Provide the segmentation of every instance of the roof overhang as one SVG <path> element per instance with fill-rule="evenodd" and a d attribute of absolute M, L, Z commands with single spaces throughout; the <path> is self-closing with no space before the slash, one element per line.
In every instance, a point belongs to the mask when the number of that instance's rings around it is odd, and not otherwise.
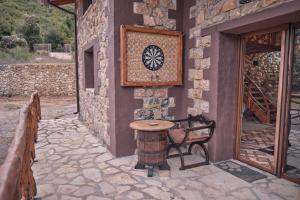
<path fill-rule="evenodd" d="M 60 5 L 64 5 L 68 4 L 75 3 L 75 0 L 49 0 L 50 3 L 58 6 Z"/>

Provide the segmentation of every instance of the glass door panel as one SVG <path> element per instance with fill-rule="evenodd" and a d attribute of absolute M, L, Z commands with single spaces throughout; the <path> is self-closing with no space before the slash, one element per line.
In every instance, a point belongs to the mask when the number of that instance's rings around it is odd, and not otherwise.
<path fill-rule="evenodd" d="M 275 153 L 277 146 L 276 142 L 277 128 L 278 93 L 280 86 L 280 76 L 282 52 L 281 53 L 282 35 L 282 31 L 272 32 L 252 34 L 244 37 L 243 40 L 242 61 L 242 95 L 243 100 L 240 102 L 241 110 L 240 114 L 241 118 L 239 134 L 239 150 L 238 159 L 249 164 L 270 172 L 275 173 L 276 165 Z"/>
<path fill-rule="evenodd" d="M 289 104 L 288 120 L 287 137 L 286 136 L 287 141 L 285 141 L 286 145 L 286 151 L 285 149 L 286 155 L 285 154 L 284 172 L 285 176 L 287 176 L 300 183 L 300 28 L 294 30 L 293 39 L 294 42 L 293 47 L 293 61 L 291 71 L 291 76 L 289 92 L 290 96 L 288 104 Z"/>

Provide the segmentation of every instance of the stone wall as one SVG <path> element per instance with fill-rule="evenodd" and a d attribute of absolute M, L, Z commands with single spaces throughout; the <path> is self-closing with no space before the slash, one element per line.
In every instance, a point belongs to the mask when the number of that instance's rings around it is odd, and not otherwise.
<path fill-rule="evenodd" d="M 182 31 L 182 10 L 183 0 L 150 0 L 94 1 L 84 13 L 82 11 L 82 0 L 77 0 L 76 4 L 78 35 L 79 74 L 80 96 L 80 117 L 107 145 L 112 153 L 117 156 L 130 155 L 134 152 L 136 144 L 133 138 L 133 131 L 127 125 L 135 119 L 169 119 L 178 114 L 183 114 L 180 117 L 186 116 L 186 100 L 185 95 L 181 91 L 185 90 L 185 86 L 177 87 L 122 87 L 120 84 L 120 27 L 122 24 L 154 27 L 159 29 L 176 30 Z M 95 85 L 94 88 L 85 88 L 85 79 L 90 77 L 85 77 L 84 51 L 90 49 L 92 46 L 94 50 L 94 81 Z M 175 99 L 180 103 L 175 110 Z M 178 3 L 182 6 L 177 7 Z"/>
<path fill-rule="evenodd" d="M 18 64 L 6 65 L 0 66 L 0 96 L 6 96 L 29 95 L 36 90 L 38 91 L 40 96 L 76 96 L 75 75 L 75 64 L 72 63 L 68 64 L 63 63 L 63 64 L 54 63 L 52 64 L 44 64 L 40 63 L 38 64 Z"/>
<path fill-rule="evenodd" d="M 253 53 L 245 56 L 245 74 L 247 74 L 260 88 L 260 89 L 276 103 L 277 101 L 277 95 L 279 78 L 280 62 L 280 52 L 279 51 L 275 52 Z M 253 61 L 257 61 L 257 65 L 253 65 Z"/>
<path fill-rule="evenodd" d="M 134 119 L 173 119 L 174 117 L 169 114 L 169 108 L 175 107 L 175 98 L 169 96 L 169 89 L 166 87 L 157 87 L 153 88 L 149 87 L 143 88 L 135 88 L 134 93 L 134 98 L 143 101 L 143 107 L 135 110 L 134 115 Z M 176 19 L 169 19 L 169 10 L 177 10 L 177 0 L 144 0 L 141 2 L 133 2 L 133 10 L 134 14 L 138 14 L 143 16 L 143 25 L 159 29 L 172 30 L 176 30 Z"/>
<path fill-rule="evenodd" d="M 94 1 L 93 3 L 83 15 L 82 10 L 81 0 L 77 0 L 77 14 L 78 18 L 77 25 L 79 27 L 78 32 L 78 44 L 79 66 L 79 75 L 80 97 L 80 118 L 108 145 L 110 144 L 110 138 L 107 131 L 109 124 L 107 114 L 109 106 L 109 99 L 107 94 L 109 83 L 107 76 L 108 60 L 107 51 L 108 41 L 107 32 L 108 24 L 109 0 Z M 84 50 L 90 45 L 94 46 L 94 54 L 97 60 L 94 60 L 96 69 L 95 69 L 94 73 L 96 73 L 95 87 L 92 89 L 85 89 L 84 83 L 85 79 L 84 74 Z"/>
<path fill-rule="evenodd" d="M 208 50 L 214 44 L 210 35 L 201 38 L 201 30 L 209 26 L 243 16 L 285 2 L 281 0 L 257 0 L 241 6 L 238 0 L 126 0 L 116 1 L 112 0 L 96 1 L 82 14 L 82 0 L 76 0 L 78 20 L 79 72 L 80 90 L 80 117 L 99 135 L 110 148 L 113 154 L 118 156 L 129 155 L 134 152 L 135 143 L 133 139 L 133 132 L 127 125 L 135 119 L 162 119 L 183 118 L 188 113 L 193 114 L 210 113 L 210 102 L 207 98 L 214 86 L 207 77 L 207 71 L 212 72 L 211 63 L 215 63 L 210 59 Z M 128 25 L 147 26 L 159 29 L 175 30 L 182 31 L 184 35 L 184 85 L 180 87 L 121 87 L 120 82 L 120 28 L 122 24 Z M 94 50 L 95 61 L 95 88 L 85 89 L 84 50 L 92 46 Z"/>
<path fill-rule="evenodd" d="M 210 92 L 210 80 L 206 80 L 202 77 L 206 70 L 209 70 L 211 65 L 211 61 L 209 56 L 204 56 L 204 49 L 211 47 L 211 36 L 209 35 L 201 38 L 201 30 L 210 26 L 214 25 L 237 18 L 243 16 L 253 13 L 258 12 L 263 10 L 289 1 L 290 0 L 255 0 L 249 3 L 245 4 L 240 4 L 238 0 L 196 0 L 196 5 L 190 9 L 190 18 L 195 18 L 195 26 L 190 31 L 190 38 L 194 39 L 194 48 L 190 49 L 190 57 L 194 62 L 194 68 L 189 70 L 189 80 L 193 82 L 194 86 L 189 89 L 189 93 L 188 97 L 194 101 L 193 107 L 188 107 L 188 113 L 193 114 L 208 113 L 210 109 L 209 108 L 209 102 L 203 98 L 203 92 Z"/>

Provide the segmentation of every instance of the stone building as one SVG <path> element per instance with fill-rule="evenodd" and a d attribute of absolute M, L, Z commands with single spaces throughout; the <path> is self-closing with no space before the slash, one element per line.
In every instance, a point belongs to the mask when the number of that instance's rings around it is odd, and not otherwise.
<path fill-rule="evenodd" d="M 209 151 L 213 162 L 232 158 L 236 158 L 236 131 L 238 103 L 239 58 L 239 51 L 241 38 L 244 34 L 276 27 L 283 26 L 300 21 L 300 0 L 294 0 L 100 0 L 51 0 L 50 2 L 58 6 L 65 4 L 72 3 L 76 4 L 78 58 L 80 117 L 105 142 L 112 153 L 117 156 L 124 156 L 133 154 L 136 146 L 133 132 L 127 125 L 135 119 L 148 119 L 152 118 L 163 119 L 183 118 L 190 114 L 203 114 L 216 121 L 217 127 L 213 138 L 209 145 Z M 174 87 L 121 87 L 120 72 L 120 25 L 146 26 L 158 29 L 174 30 L 182 32 L 184 36 L 183 61 L 183 85 Z"/>

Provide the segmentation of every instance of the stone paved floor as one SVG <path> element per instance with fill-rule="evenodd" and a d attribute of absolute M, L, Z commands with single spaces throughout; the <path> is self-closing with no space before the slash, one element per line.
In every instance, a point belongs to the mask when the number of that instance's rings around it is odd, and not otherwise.
<path fill-rule="evenodd" d="M 9 146 L 10 145 L 18 123 L 19 121 L 19 116 L 20 110 L 24 104 L 25 104 L 29 101 L 30 97 L 23 97 L 19 96 L 13 97 L 0 97 L 0 165 L 3 163 L 6 157 Z M 41 104 L 42 118 L 44 119 L 61 118 L 65 118 L 74 117 L 73 113 L 76 112 L 76 97 L 68 97 L 62 96 L 64 97 L 41 97 Z"/>
<path fill-rule="evenodd" d="M 115 199 L 119 200 L 134 199 L 159 199 L 163 200 L 174 199 L 200 200 L 205 199 L 230 200 L 251 199 L 275 200 L 280 199 L 300 199 L 299 186 L 296 185 L 283 179 L 279 179 L 267 173 L 268 178 L 250 184 L 223 171 L 213 165 L 205 166 L 183 171 L 178 170 L 179 163 L 177 159 L 172 159 L 168 161 L 171 166 L 172 170 L 156 172 L 155 177 L 147 178 L 144 170 L 134 170 L 133 167 L 136 162 L 136 156 L 131 156 L 117 159 L 112 156 L 100 142 L 91 134 L 81 122 L 75 118 L 68 119 L 46 120 L 40 122 L 39 138 L 36 147 L 37 162 L 34 163 L 33 169 L 37 184 L 38 190 L 38 196 L 43 200 L 54 200 L 58 199 L 67 200 L 78 200 L 83 199 L 92 200 Z"/>
<path fill-rule="evenodd" d="M 254 130 L 243 130 L 241 136 L 241 140 L 240 155 L 242 158 L 256 163 L 272 170 L 274 169 L 274 155 L 273 155 L 260 151 L 260 149 L 262 149 L 273 146 L 274 148 L 275 132 L 275 127 L 269 127 L 265 128 L 262 128 Z"/>

